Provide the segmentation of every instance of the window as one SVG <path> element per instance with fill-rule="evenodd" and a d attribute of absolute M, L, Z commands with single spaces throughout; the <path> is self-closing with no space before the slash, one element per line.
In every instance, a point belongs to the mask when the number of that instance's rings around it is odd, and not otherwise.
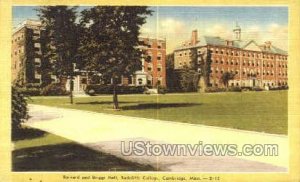
<path fill-rule="evenodd" d="M 160 72 L 161 71 L 161 67 L 157 67 L 157 71 Z"/>
<path fill-rule="evenodd" d="M 157 80 L 157 84 L 158 86 L 161 85 L 161 80 Z"/>
<path fill-rule="evenodd" d="M 138 84 L 141 85 L 142 83 L 142 79 L 140 77 L 138 80 Z"/>
<path fill-rule="evenodd" d="M 146 59 L 146 61 L 151 62 L 152 60 L 152 56 L 148 55 Z"/>
<path fill-rule="evenodd" d="M 161 60 L 161 56 L 159 56 L 158 55 L 157 60 Z"/>
<path fill-rule="evenodd" d="M 147 69 L 148 71 L 152 71 L 152 67 L 148 67 Z"/>
<path fill-rule="evenodd" d="M 82 78 L 81 83 L 83 84 L 87 84 L 87 78 Z"/>

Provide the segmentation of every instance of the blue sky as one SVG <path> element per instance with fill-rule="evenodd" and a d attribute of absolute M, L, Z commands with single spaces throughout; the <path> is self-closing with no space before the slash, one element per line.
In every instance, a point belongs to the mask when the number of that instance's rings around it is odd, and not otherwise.
<path fill-rule="evenodd" d="M 154 11 L 152 16 L 147 19 L 147 23 L 141 29 L 142 34 L 154 37 L 162 37 L 167 39 L 167 52 L 170 52 L 183 41 L 190 39 L 192 29 L 197 29 L 199 33 L 199 36 L 208 35 L 218 36 L 230 39 L 232 35 L 232 29 L 237 21 L 242 29 L 242 39 L 254 39 L 258 42 L 263 42 L 269 40 L 279 47 L 286 50 L 288 45 L 288 8 L 275 6 L 271 7 L 238 7 L 222 6 L 224 7 L 211 6 L 207 7 L 203 6 L 199 7 L 191 6 L 164 6 L 160 7 L 149 7 Z M 37 19 L 36 11 L 34 9 L 37 7 L 27 6 L 17 6 L 13 8 L 13 26 L 16 27 L 21 22 L 29 18 L 33 19 Z M 80 7 L 79 10 L 85 9 L 84 7 Z"/>

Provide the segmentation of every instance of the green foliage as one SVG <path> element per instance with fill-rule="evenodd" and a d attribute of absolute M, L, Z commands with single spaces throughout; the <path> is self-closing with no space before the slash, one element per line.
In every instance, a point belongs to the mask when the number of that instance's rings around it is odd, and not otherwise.
<path fill-rule="evenodd" d="M 198 86 L 200 75 L 197 71 L 189 69 L 186 68 L 177 73 L 178 74 L 180 89 L 185 92 L 191 92 L 196 91 L 198 90 Z"/>
<path fill-rule="evenodd" d="M 206 89 L 205 87 L 205 92 L 208 93 L 221 92 L 225 92 L 226 90 L 226 88 L 214 87 L 207 87 Z"/>
<path fill-rule="evenodd" d="M 240 92 L 243 90 L 239 87 L 230 87 L 226 88 L 214 87 L 207 87 L 206 89 L 205 87 L 205 92 L 209 93 L 220 92 Z"/>
<path fill-rule="evenodd" d="M 18 91 L 25 96 L 37 96 L 41 95 L 41 90 L 40 88 L 36 88 L 32 87 L 33 88 L 20 87 L 22 88 L 18 88 Z"/>
<path fill-rule="evenodd" d="M 113 84 L 116 85 L 116 80 L 120 79 L 123 76 L 130 76 L 136 71 L 141 69 L 142 65 L 141 59 L 143 52 L 138 46 L 142 44 L 139 40 L 140 28 L 146 21 L 147 16 L 151 15 L 151 11 L 146 8 L 148 7 L 140 6 L 96 6 L 82 12 L 82 18 L 80 22 L 81 28 L 81 46 L 79 50 L 82 58 L 86 63 L 87 70 L 91 71 L 95 71 L 101 74 L 104 80 L 112 80 Z M 118 109 L 117 89 L 114 89 L 113 99 L 114 101 L 114 108 Z"/>
<path fill-rule="evenodd" d="M 25 97 L 14 87 L 12 87 L 12 96 L 11 111 L 11 115 L 12 121 L 11 119 L 12 129 L 12 138 L 18 134 L 19 131 L 20 133 L 21 127 L 21 123 L 28 119 L 28 115 L 27 104 Z"/>
<path fill-rule="evenodd" d="M 112 85 L 106 85 L 96 84 L 92 84 L 87 86 L 85 92 L 90 95 L 103 94 L 112 94 L 114 91 L 114 86 Z M 116 88 L 117 92 L 120 94 L 127 94 L 142 93 L 145 91 L 145 87 L 143 86 L 128 86 L 118 85 Z"/>
<path fill-rule="evenodd" d="M 230 72 L 226 72 L 222 74 L 221 78 L 221 82 L 223 83 L 225 87 L 228 87 L 228 82 L 233 79 L 234 79 L 235 74 L 234 74 Z"/>
<path fill-rule="evenodd" d="M 53 83 L 48 85 L 42 89 L 41 95 L 52 96 L 68 95 L 69 93 L 66 91 L 65 86 L 60 83 Z"/>
<path fill-rule="evenodd" d="M 122 76 L 129 76 L 141 68 L 141 57 L 142 51 L 137 47 L 140 43 L 138 37 L 140 28 L 146 21 L 146 16 L 150 15 L 151 11 L 147 10 L 147 7 L 142 7 L 136 6 L 132 7 L 128 6 L 97 6 L 82 12 L 81 26 L 84 32 L 82 35 L 80 51 L 88 69 L 99 72 L 105 77 L 114 78 L 119 78 Z"/>
<path fill-rule="evenodd" d="M 40 19 L 45 26 L 45 30 L 43 38 L 41 41 L 44 43 L 43 51 L 45 56 L 45 63 L 43 66 L 43 70 L 47 70 L 51 68 L 50 60 L 54 61 L 54 64 L 52 65 L 53 73 L 57 75 L 60 79 L 64 76 L 71 76 L 73 73 L 73 64 L 76 59 L 78 45 L 79 43 L 78 28 L 75 22 L 77 17 L 76 16 L 76 11 L 77 7 L 59 6 L 43 6 L 38 8 L 38 15 Z M 45 82 L 49 82 L 49 77 L 45 77 Z"/>
<path fill-rule="evenodd" d="M 158 88 L 157 92 L 158 91 L 159 94 L 164 94 L 168 92 L 167 88 L 162 86 L 158 86 L 157 90 Z"/>

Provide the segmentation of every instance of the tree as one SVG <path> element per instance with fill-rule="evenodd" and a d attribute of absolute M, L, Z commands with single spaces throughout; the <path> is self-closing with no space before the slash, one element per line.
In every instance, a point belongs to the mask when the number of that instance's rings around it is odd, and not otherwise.
<path fill-rule="evenodd" d="M 187 67 L 183 67 L 185 68 L 180 71 L 181 72 L 177 72 L 179 79 L 180 88 L 182 91 L 187 92 L 197 91 L 198 87 L 199 77 L 200 79 L 200 74 L 196 71 Z"/>
<path fill-rule="evenodd" d="M 82 57 L 86 63 L 86 70 L 95 71 L 101 74 L 104 79 L 111 79 L 114 88 L 113 97 L 114 109 L 119 109 L 117 93 L 117 81 L 121 80 L 122 76 L 131 76 L 136 71 L 141 69 L 142 64 L 141 62 L 142 52 L 138 47 L 141 43 L 139 40 L 139 32 L 140 28 L 146 21 L 146 17 L 152 13 L 147 7 L 137 6 L 96 6 L 82 12 L 82 19 L 80 23 L 84 33 L 82 35 L 80 52 Z"/>
<path fill-rule="evenodd" d="M 73 88 L 74 64 L 76 62 L 76 58 L 77 50 L 79 42 L 78 37 L 78 28 L 75 22 L 76 20 L 76 11 L 77 7 L 59 6 L 42 6 L 37 9 L 39 18 L 45 26 L 45 35 L 43 41 L 45 43 L 44 52 L 44 58 L 49 64 L 49 59 L 53 63 L 52 67 L 53 69 L 53 73 L 58 77 L 61 84 L 64 84 L 66 78 L 70 78 L 70 100 L 73 104 Z M 45 65 L 47 70 L 49 67 L 49 65 Z M 40 68 L 43 69 L 43 66 Z"/>
<path fill-rule="evenodd" d="M 166 55 L 166 80 L 167 88 L 171 90 L 178 90 L 177 88 L 179 84 L 178 83 L 177 84 L 178 80 L 176 76 L 176 73 L 174 69 L 174 53 L 169 53 L 171 54 Z"/>
<path fill-rule="evenodd" d="M 234 79 L 235 74 L 228 72 L 224 72 L 226 73 L 223 73 L 221 77 L 221 81 L 227 89 L 228 85 L 228 84 L 230 80 Z"/>
<path fill-rule="evenodd" d="M 19 93 L 15 87 L 12 87 L 12 98 L 11 109 L 11 113 L 12 123 L 11 121 L 12 127 L 12 137 L 13 137 L 20 131 L 21 127 L 21 123 L 25 121 L 28 117 L 27 103 L 24 97 L 21 93 Z"/>

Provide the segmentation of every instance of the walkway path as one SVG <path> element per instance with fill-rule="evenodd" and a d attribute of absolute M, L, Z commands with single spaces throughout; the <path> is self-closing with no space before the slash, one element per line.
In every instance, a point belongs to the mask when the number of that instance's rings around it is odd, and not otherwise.
<path fill-rule="evenodd" d="M 29 109 L 31 117 L 26 125 L 46 131 L 75 141 L 87 147 L 104 152 L 109 153 L 124 159 L 151 165 L 162 171 L 203 172 L 286 172 L 288 168 L 288 137 L 283 135 L 276 135 L 215 127 L 157 120 L 107 114 L 76 110 L 34 105 L 30 105 Z M 121 155 L 121 141 L 125 141 L 127 148 L 129 141 L 150 141 L 151 143 L 168 144 L 196 144 L 201 141 L 205 144 L 236 144 L 240 147 L 244 144 L 277 144 L 279 149 L 278 156 L 241 156 L 237 157 L 205 156 L 144 156 L 138 156 L 134 155 L 128 156 Z"/>

